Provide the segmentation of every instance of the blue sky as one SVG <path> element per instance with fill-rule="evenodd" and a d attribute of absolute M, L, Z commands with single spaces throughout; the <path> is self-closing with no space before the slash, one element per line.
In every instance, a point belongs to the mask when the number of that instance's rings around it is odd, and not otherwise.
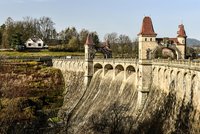
<path fill-rule="evenodd" d="M 124 34 L 128 35 L 133 39 L 137 37 L 137 33 L 139 33 L 143 17 L 146 16 L 151 16 L 154 26 L 154 28 L 159 37 L 176 37 L 176 33 L 178 29 L 178 25 L 182 22 L 185 26 L 186 31 L 189 38 L 193 38 L 200 39 L 200 10 L 199 6 L 200 4 L 200 0 L 1 0 L 0 17 L 0 24 L 3 24 L 9 16 L 15 20 L 22 20 L 23 17 L 30 16 L 34 18 L 38 18 L 44 16 L 50 17 L 54 21 L 56 25 L 57 32 L 70 26 L 75 26 L 79 32 L 83 28 L 88 29 L 91 31 L 95 31 L 99 34 L 101 39 L 103 39 L 103 36 L 107 33 L 115 32 L 119 34 Z"/>

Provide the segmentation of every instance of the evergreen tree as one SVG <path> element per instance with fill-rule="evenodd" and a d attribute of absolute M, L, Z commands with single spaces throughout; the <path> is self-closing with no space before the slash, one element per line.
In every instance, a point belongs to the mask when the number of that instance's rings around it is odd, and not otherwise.
<path fill-rule="evenodd" d="M 22 40 L 22 34 L 20 33 L 16 33 L 12 35 L 11 42 L 11 47 L 17 50 L 22 50 L 24 46 L 24 44 Z"/>

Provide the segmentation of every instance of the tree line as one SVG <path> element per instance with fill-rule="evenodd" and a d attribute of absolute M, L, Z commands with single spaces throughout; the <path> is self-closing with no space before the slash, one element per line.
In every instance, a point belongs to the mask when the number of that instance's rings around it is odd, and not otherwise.
<path fill-rule="evenodd" d="M 0 42 L 1 48 L 14 48 L 16 44 L 17 45 L 21 45 L 19 43 L 23 43 L 29 38 L 35 36 L 37 36 L 41 38 L 46 42 L 48 43 L 49 39 L 51 39 L 56 38 L 57 34 L 55 29 L 54 26 L 55 23 L 48 17 L 42 17 L 38 19 L 29 17 L 24 17 L 23 20 L 19 21 L 15 21 L 10 17 L 8 17 L 4 24 L 3 23 L 0 27 Z M 17 41 L 19 42 L 17 43 L 16 43 Z"/>
<path fill-rule="evenodd" d="M 33 18 L 29 17 L 24 17 L 22 20 L 18 21 L 13 20 L 11 17 L 8 17 L 4 24 L 3 23 L 0 27 L 0 48 L 15 48 L 15 49 L 19 46 L 24 44 L 30 37 L 34 37 L 35 36 L 40 38 L 49 46 L 49 50 L 52 51 L 80 51 L 80 52 L 84 51 L 84 45 L 88 34 L 92 33 L 94 44 L 100 47 L 104 44 L 100 41 L 97 31 L 90 31 L 86 29 L 82 29 L 79 31 L 74 27 L 68 27 L 64 29 L 59 32 L 56 31 L 55 24 L 52 20 L 51 18 L 47 17 Z M 109 33 L 104 36 L 104 40 L 108 41 L 110 44 L 113 54 L 114 57 L 137 57 L 137 53 L 138 51 L 137 47 L 138 45 L 137 40 L 131 40 L 129 36 L 123 34 L 117 35 L 119 34 L 112 32 L 114 33 Z"/>

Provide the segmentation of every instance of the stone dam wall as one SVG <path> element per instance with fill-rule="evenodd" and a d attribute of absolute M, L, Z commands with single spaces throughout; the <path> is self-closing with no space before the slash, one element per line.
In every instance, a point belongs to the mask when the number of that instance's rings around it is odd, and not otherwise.
<path fill-rule="evenodd" d="M 148 93 L 144 100 L 142 108 L 138 106 L 138 95 L 140 83 L 140 70 L 145 70 L 138 65 L 133 66 L 134 69 L 119 68 L 117 74 L 115 68 L 116 70 L 117 65 L 113 67 L 111 63 L 100 66 L 100 62 L 96 62 L 94 66 L 96 65 L 96 69 L 89 85 L 86 89 L 84 83 L 84 62 L 75 63 L 71 62 L 69 63 L 53 62 L 53 67 L 61 69 L 65 82 L 66 89 L 64 93 L 65 95 L 63 106 L 59 113 L 60 118 L 62 118 L 66 128 L 63 132 L 74 133 L 112 133 L 114 130 L 114 133 L 134 134 L 139 133 L 152 133 L 156 134 L 165 133 L 200 133 L 200 126 L 199 121 L 200 117 L 199 110 L 199 99 L 200 93 L 198 64 L 191 65 L 184 63 L 169 63 L 154 61 L 150 71 L 151 77 L 147 83 L 151 83 L 148 89 Z M 125 76 L 128 72 L 132 72 Z M 114 73 L 116 77 L 112 77 Z"/>

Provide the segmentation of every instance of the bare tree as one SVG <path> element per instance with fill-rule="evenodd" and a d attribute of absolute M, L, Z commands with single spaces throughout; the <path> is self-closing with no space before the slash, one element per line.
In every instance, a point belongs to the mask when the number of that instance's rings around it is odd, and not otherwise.
<path fill-rule="evenodd" d="M 39 20 L 40 28 L 40 32 L 44 40 L 44 41 L 48 42 L 50 40 L 48 39 L 53 39 L 55 32 L 54 24 L 56 24 L 50 19 L 52 18 L 46 17 L 41 17 Z"/>
<path fill-rule="evenodd" d="M 89 31 L 85 29 L 82 29 L 79 33 L 79 38 L 80 42 L 79 51 L 83 51 L 84 49 L 84 45 L 86 41 L 86 39 L 89 33 Z"/>
<path fill-rule="evenodd" d="M 118 39 L 118 34 L 113 32 L 114 33 L 109 33 L 104 36 L 104 40 L 109 41 L 113 56 L 114 57 L 116 57 L 117 56 L 119 52 Z"/>
<path fill-rule="evenodd" d="M 91 128 L 95 133 L 100 133 L 117 134 L 130 134 L 133 132 L 132 127 L 132 126 L 134 122 L 133 117 L 127 115 L 128 110 L 128 105 L 123 105 L 118 103 L 120 102 L 116 102 L 112 104 L 106 111 L 102 111 L 103 115 L 102 116 L 98 115 L 92 115 L 89 120 Z"/>
<path fill-rule="evenodd" d="M 132 43 L 129 37 L 130 36 L 124 35 L 120 35 L 118 39 L 118 43 L 120 46 L 119 47 L 121 55 L 121 57 L 127 57 L 131 54 L 132 50 L 131 52 L 132 48 Z"/>

